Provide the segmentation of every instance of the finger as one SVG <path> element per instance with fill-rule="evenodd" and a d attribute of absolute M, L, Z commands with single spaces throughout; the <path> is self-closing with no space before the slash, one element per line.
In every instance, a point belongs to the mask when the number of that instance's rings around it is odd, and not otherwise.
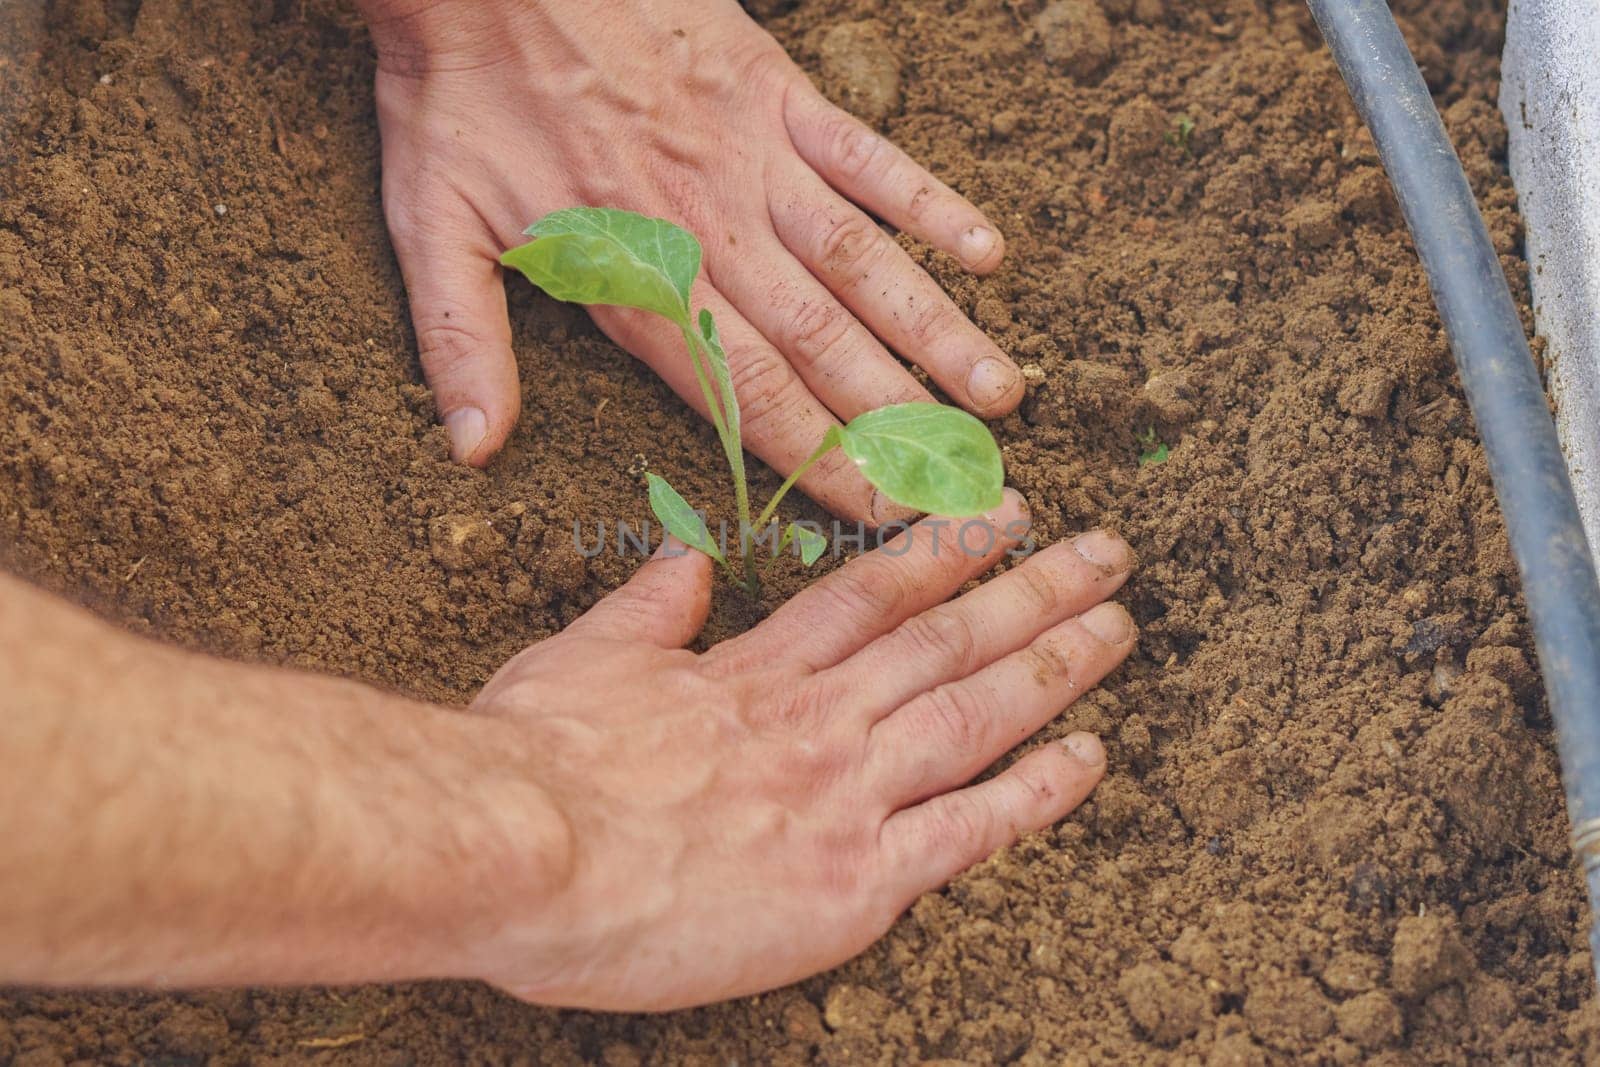
<path fill-rule="evenodd" d="M 1137 631 L 1126 611 L 1116 603 L 1103 603 L 1078 617 L 1047 630 L 1030 645 L 965 678 L 931 689 L 877 723 L 868 737 L 867 778 L 893 808 L 944 792 L 970 779 L 1036 731 L 1123 661 L 1134 646 Z"/>
<path fill-rule="evenodd" d="M 844 422 L 866 411 L 890 404 L 934 400 L 933 396 L 883 346 L 859 320 L 839 303 L 779 241 L 770 237 L 765 242 L 742 241 L 737 260 L 722 270 L 708 264 L 708 272 L 719 289 L 746 314 L 749 321 L 782 353 L 811 392 Z"/>
<path fill-rule="evenodd" d="M 1081 804 L 1105 774 L 1105 752 L 1097 739 L 1088 733 L 1074 733 L 1061 741 L 1041 746 L 992 779 L 930 800 L 892 815 L 883 828 L 881 857 L 890 878 L 889 895 L 897 912 L 910 904 L 920 894 L 941 887 L 963 871 L 1017 840 L 1020 836 L 1056 822 Z"/>
<path fill-rule="evenodd" d="M 936 178 L 889 141 L 815 92 L 794 92 L 786 100 L 785 117 L 791 141 L 802 158 L 834 189 L 893 225 L 954 256 L 970 270 L 982 274 L 996 269 L 1004 256 L 1004 242 L 996 227 L 973 205 Z"/>
<path fill-rule="evenodd" d="M 1027 507 L 1020 494 L 1007 488 L 1001 506 L 988 516 L 966 519 L 928 518 L 904 530 L 877 549 L 834 571 L 795 596 L 754 629 L 717 647 L 711 656 L 733 665 L 782 661 L 815 671 L 833 666 L 917 614 L 948 598 L 965 582 L 990 569 L 1026 536 L 1029 525 Z"/>
<path fill-rule="evenodd" d="M 711 601 L 712 560 L 703 553 L 689 549 L 674 537 L 668 537 L 654 555 L 620 588 L 612 592 L 564 630 L 557 640 L 574 637 L 642 641 L 667 649 L 684 647 L 699 633 L 707 617 Z"/>
<path fill-rule="evenodd" d="M 1116 591 L 1125 581 L 1135 561 L 1131 549 L 1112 533 L 1097 530 L 1052 546 L 960 598 L 929 608 L 869 645 L 833 670 L 839 685 L 859 698 L 858 705 L 871 722 L 942 683 L 963 679 L 1005 655 L 1025 647 L 1048 628 L 1086 612 Z"/>
<path fill-rule="evenodd" d="M 395 209 L 389 212 L 391 233 L 408 292 L 423 374 L 434 394 L 436 408 L 449 436 L 451 456 L 456 461 L 482 467 L 500 450 L 515 424 L 520 410 L 520 393 L 497 248 L 478 220 L 458 223 L 441 219 L 418 224 Z"/>
<path fill-rule="evenodd" d="M 1021 400 L 1025 390 L 1019 368 L 958 309 L 941 287 L 865 214 L 845 201 L 813 175 L 793 175 L 770 205 L 774 226 L 781 240 L 814 275 L 894 351 L 924 369 L 955 402 L 979 415 L 996 416 L 1011 412 Z"/>
<path fill-rule="evenodd" d="M 830 428 L 839 424 L 779 352 L 710 285 L 703 280 L 696 283 L 692 304 L 712 311 L 728 356 L 730 373 L 742 415 L 744 443 L 749 450 L 782 474 L 792 473 L 812 453 Z M 705 417 L 709 414 L 681 332 L 661 317 L 618 308 L 594 308 L 595 320 L 609 336 L 650 365 L 673 389 Z M 800 489 L 832 513 L 859 521 L 880 522 L 891 513 L 888 503 L 876 501 L 874 489 L 840 451 L 836 449 L 808 470 L 798 483 Z"/>

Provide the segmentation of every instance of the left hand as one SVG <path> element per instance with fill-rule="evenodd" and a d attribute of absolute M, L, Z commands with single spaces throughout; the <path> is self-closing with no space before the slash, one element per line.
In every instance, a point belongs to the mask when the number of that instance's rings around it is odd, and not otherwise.
<path fill-rule="evenodd" d="M 668 218 L 697 234 L 706 252 L 693 303 L 713 310 L 727 346 L 750 450 L 785 475 L 802 463 L 831 424 L 885 404 L 932 398 L 890 351 L 918 364 L 955 402 L 984 417 L 1008 413 L 1024 395 L 1019 371 L 862 208 L 985 273 L 1000 264 L 1004 241 L 982 213 L 873 131 L 826 101 L 778 45 L 731 0 L 658 0 L 601 7 L 573 0 L 364 0 L 379 54 L 377 90 L 386 214 L 409 293 L 422 363 L 458 460 L 482 466 L 503 445 L 519 412 L 519 391 L 498 257 L 533 219 L 574 204 L 619 207 Z M 592 316 L 608 335 L 646 362 L 703 415 L 704 405 L 678 331 L 643 313 L 596 307 Z M 898 514 L 837 451 L 806 474 L 799 486 L 836 515 L 879 523 Z"/>

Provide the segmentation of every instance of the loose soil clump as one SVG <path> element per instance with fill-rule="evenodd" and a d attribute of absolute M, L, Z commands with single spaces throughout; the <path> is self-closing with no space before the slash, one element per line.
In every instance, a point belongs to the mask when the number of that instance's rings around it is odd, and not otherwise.
<path fill-rule="evenodd" d="M 980 0 L 966 5 L 764 0 L 758 13 L 835 100 L 859 110 L 1000 222 L 1011 250 L 1005 268 L 979 281 L 908 239 L 904 243 L 1027 370 L 1029 397 L 995 428 L 1045 541 L 1103 523 L 1127 535 L 1145 564 L 1125 594 L 1144 634 L 1132 661 L 1044 732 L 1091 729 L 1107 739 L 1111 773 L 1084 810 L 921 900 L 878 946 L 838 971 L 769 995 L 668 1017 L 618 1017 L 539 1011 L 472 984 L 152 996 L 13 992 L 0 997 L 0 1063 L 503 1064 L 1293 1063 L 1594 1062 L 1598 1057 L 1582 889 L 1567 845 L 1557 763 L 1501 519 L 1429 293 L 1378 163 L 1302 4 L 1293 0 Z M 555 632 L 628 575 L 634 561 L 577 553 L 573 520 L 644 516 L 640 471 L 657 469 L 692 499 L 720 499 L 710 430 L 575 311 L 511 287 L 525 414 L 505 454 L 485 473 L 453 466 L 417 368 L 403 291 L 382 227 L 369 43 L 356 17 L 327 0 L 201 6 L 181 0 L 72 0 L 0 7 L 0 120 L 0 528 L 6 565 L 139 631 L 223 655 L 345 673 L 432 699 L 462 702 L 517 648 Z M 1496 93 L 1502 16 L 1494 0 L 1396 1 L 1521 300 L 1527 297 Z M 708 640 L 741 630 L 806 580 L 794 567 L 752 609 L 723 589 Z M 1170 458 L 1140 464 L 1140 437 L 1152 429 Z"/>

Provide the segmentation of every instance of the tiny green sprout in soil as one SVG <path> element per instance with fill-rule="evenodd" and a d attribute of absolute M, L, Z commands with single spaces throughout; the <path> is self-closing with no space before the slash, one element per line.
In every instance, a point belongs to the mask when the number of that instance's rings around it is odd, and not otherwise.
<path fill-rule="evenodd" d="M 1170 145 L 1178 148 L 1187 154 L 1190 150 L 1190 139 L 1196 127 L 1194 120 L 1186 114 L 1179 114 L 1173 117 L 1172 127 L 1165 135 L 1166 142 Z"/>
<path fill-rule="evenodd" d="M 741 434 L 741 416 L 724 347 L 710 310 L 691 311 L 691 288 L 701 266 L 702 246 L 691 233 L 669 222 L 618 209 L 580 207 L 557 211 L 540 219 L 524 232 L 535 239 L 506 252 L 500 259 L 553 298 L 574 303 L 635 308 L 662 316 L 678 327 L 731 474 L 734 508 L 740 525 L 736 559 L 730 560 L 708 531 L 703 512 L 691 506 L 663 477 L 647 473 L 648 499 L 653 512 L 670 534 L 721 563 L 735 585 L 752 596 L 759 594 L 761 569 L 756 550 L 782 499 L 808 469 L 835 448 L 842 449 L 874 487 L 902 506 L 952 517 L 975 516 L 997 507 L 1002 501 L 1003 465 L 999 448 L 983 423 L 959 409 L 932 403 L 898 404 L 870 411 L 828 430 L 805 460 L 752 519 Z M 828 540 L 814 529 L 792 522 L 784 527 L 771 558 L 792 547 L 808 567 L 826 551 Z"/>
<path fill-rule="evenodd" d="M 1169 457 L 1170 451 L 1168 445 L 1160 441 L 1154 426 L 1148 428 L 1136 437 L 1141 450 L 1138 460 L 1139 466 L 1157 465 L 1166 462 Z"/>

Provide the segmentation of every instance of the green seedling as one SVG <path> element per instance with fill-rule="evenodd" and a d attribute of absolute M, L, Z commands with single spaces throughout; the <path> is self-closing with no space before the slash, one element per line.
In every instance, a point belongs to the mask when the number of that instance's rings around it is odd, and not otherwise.
<path fill-rule="evenodd" d="M 1137 442 L 1142 450 L 1138 460 L 1139 466 L 1156 465 L 1164 463 L 1169 457 L 1170 451 L 1168 445 L 1160 441 L 1155 428 L 1151 426 L 1137 436 Z"/>
<path fill-rule="evenodd" d="M 843 426 L 834 426 L 753 519 L 741 440 L 740 408 L 733 389 L 728 359 L 710 311 L 691 311 L 691 287 L 701 265 L 702 249 L 694 235 L 666 221 L 615 209 L 571 208 L 547 215 L 524 231 L 535 239 L 505 253 L 500 259 L 555 299 L 589 305 L 611 305 L 650 311 L 671 321 L 681 331 L 706 406 L 731 472 L 739 532 L 736 561 L 729 559 L 707 528 L 704 517 L 659 475 L 647 474 L 649 505 L 669 533 L 721 563 L 735 585 L 756 596 L 761 584 L 755 549 L 782 499 L 808 469 L 836 447 L 843 450 L 872 485 L 903 507 L 955 517 L 977 515 L 997 507 L 1002 501 L 1003 465 L 998 447 L 984 424 L 962 410 L 931 403 L 899 404 L 864 413 Z M 792 546 L 806 566 L 815 562 L 829 546 L 826 538 L 813 529 L 790 522 L 777 540 L 774 557 Z"/>
<path fill-rule="evenodd" d="M 1190 139 L 1197 125 L 1187 114 L 1179 114 L 1174 117 L 1172 127 L 1165 135 L 1165 139 L 1168 144 L 1180 149 L 1187 155 L 1190 151 Z"/>

